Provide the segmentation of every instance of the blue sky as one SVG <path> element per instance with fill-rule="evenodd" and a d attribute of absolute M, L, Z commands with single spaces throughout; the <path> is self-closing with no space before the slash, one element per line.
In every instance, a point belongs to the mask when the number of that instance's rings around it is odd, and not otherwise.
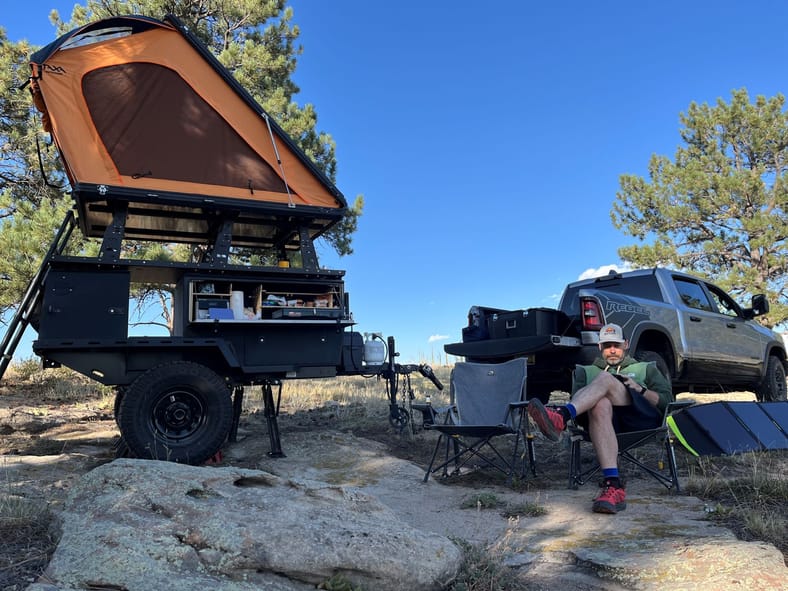
<path fill-rule="evenodd" d="M 402 361 L 443 361 L 443 344 L 458 340 L 471 304 L 513 309 L 555 305 L 565 284 L 596 269 L 621 264 L 616 249 L 635 241 L 612 226 L 610 214 L 621 174 L 645 175 L 651 154 L 673 155 L 679 144 L 679 116 L 693 102 L 729 101 L 732 89 L 747 88 L 751 97 L 784 93 L 788 46 L 785 41 L 788 4 L 781 2 L 684 1 L 636 2 L 627 1 L 538 3 L 504 0 L 494 3 L 401 0 L 397 2 L 291 0 L 304 49 L 294 78 L 301 89 L 296 102 L 316 105 L 319 129 L 330 133 L 337 143 L 338 185 L 349 201 L 363 193 L 366 204 L 354 242 L 354 254 L 341 259 L 321 248 L 321 265 L 344 270 L 358 331 L 374 331 L 396 337 Z M 28 0 L 20 5 L 4 6 L 0 22 L 12 42 L 24 38 L 41 46 L 56 37 L 47 15 L 55 7 L 66 20 L 75 1 Z"/>

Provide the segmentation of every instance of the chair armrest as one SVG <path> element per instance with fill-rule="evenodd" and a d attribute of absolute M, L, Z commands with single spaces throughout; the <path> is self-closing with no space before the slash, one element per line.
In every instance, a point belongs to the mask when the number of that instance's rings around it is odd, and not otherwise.
<path fill-rule="evenodd" d="M 522 408 L 528 406 L 529 402 L 530 401 L 520 401 L 516 402 L 510 402 L 509 405 L 510 408 Z"/>
<path fill-rule="evenodd" d="M 674 401 L 669 403 L 663 416 L 661 427 L 667 427 L 667 419 L 673 414 L 690 406 L 692 406 L 697 403 L 693 400 L 683 400 L 679 401 Z"/>
<path fill-rule="evenodd" d="M 452 410 L 456 410 L 456 405 L 454 404 L 450 404 L 450 405 L 439 407 L 433 407 L 436 413 L 439 414 L 446 413 Z"/>
<path fill-rule="evenodd" d="M 452 404 L 442 407 L 431 407 L 433 412 L 433 417 L 436 418 L 443 413 L 444 417 L 443 425 L 447 425 L 454 424 L 455 420 L 451 420 L 455 413 L 456 415 L 457 408 L 456 404 Z M 423 428 L 427 429 L 432 428 L 436 423 L 429 424 L 425 423 Z"/>

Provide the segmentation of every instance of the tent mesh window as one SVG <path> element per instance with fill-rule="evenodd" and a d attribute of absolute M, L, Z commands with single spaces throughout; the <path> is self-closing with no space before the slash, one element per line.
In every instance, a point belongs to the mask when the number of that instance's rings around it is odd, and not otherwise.
<path fill-rule="evenodd" d="M 220 115 L 175 72 L 161 65 L 137 62 L 107 67 L 89 72 L 83 79 L 83 93 L 94 123 L 102 141 L 120 173 L 126 176 L 139 176 L 286 193 L 285 184 L 268 163 L 264 161 Z M 216 158 L 217 152 L 222 154 L 222 158 Z"/>

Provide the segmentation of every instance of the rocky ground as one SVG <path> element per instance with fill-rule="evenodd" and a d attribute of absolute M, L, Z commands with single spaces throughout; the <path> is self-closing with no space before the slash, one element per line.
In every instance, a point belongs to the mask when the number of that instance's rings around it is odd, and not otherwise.
<path fill-rule="evenodd" d="M 399 431 L 389 426 L 385 416 L 373 417 L 362 404 L 346 407 L 330 403 L 318 409 L 281 414 L 279 422 L 285 458 L 270 458 L 268 431 L 261 409 L 249 404 L 242 419 L 237 442 L 226 446 L 219 464 L 266 470 L 284 476 L 293 474 L 361 488 L 390 505 L 411 525 L 491 549 L 505 562 L 520 569 L 532 588 L 584 589 L 656 589 L 664 572 L 650 575 L 643 561 L 652 554 L 637 551 L 638 546 L 664 555 L 676 582 L 690 576 L 683 589 L 706 588 L 709 580 L 718 584 L 711 586 L 725 590 L 725 582 L 739 576 L 730 562 L 750 562 L 753 568 L 771 570 L 775 551 L 770 545 L 740 543 L 730 531 L 710 523 L 704 502 L 694 497 L 669 495 L 659 484 L 636 473 L 629 474 L 630 508 L 616 517 L 593 515 L 588 509 L 596 488 L 590 483 L 576 491 L 566 489 L 567 447 L 536 439 L 538 476 L 529 475 L 510 486 L 499 476 L 483 471 L 470 472 L 458 478 L 432 479 L 425 485 L 420 479 L 433 448 L 434 434 L 420 429 Z M 27 514 L 38 512 L 39 519 L 0 523 L 0 591 L 21 591 L 42 572 L 56 544 L 56 530 L 50 526 L 71 487 L 86 471 L 113 459 L 118 433 L 114 422 L 111 400 L 98 399 L 77 403 L 29 404 L 28 398 L 7 389 L 0 391 L 0 499 L 22 505 Z M 686 569 L 697 569 L 692 557 L 704 555 L 717 559 L 717 570 L 729 578 L 716 580 L 714 571 L 695 576 Z M 681 468 L 686 478 L 691 460 L 679 451 Z M 620 539 L 622 530 L 627 532 L 624 546 L 607 544 L 610 539 Z M 542 508 L 546 514 L 527 515 L 528 506 Z M 778 574 L 785 582 L 784 564 L 778 559 Z M 752 589 L 764 588 L 760 582 L 744 581 Z"/>

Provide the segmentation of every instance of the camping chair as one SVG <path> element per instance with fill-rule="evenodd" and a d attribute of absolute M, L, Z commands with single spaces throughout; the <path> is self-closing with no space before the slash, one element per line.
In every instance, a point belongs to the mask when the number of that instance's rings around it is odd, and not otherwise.
<path fill-rule="evenodd" d="M 523 421 L 523 415 L 527 406 L 526 393 L 527 362 L 523 357 L 502 363 L 494 364 L 463 362 L 456 363 L 450 378 L 450 406 L 443 423 L 425 424 L 425 429 L 434 430 L 440 434 L 431 459 L 424 476 L 424 483 L 434 473 L 440 470 L 447 476 L 447 467 L 453 463 L 455 475 L 470 459 L 476 459 L 483 465 L 502 472 L 512 481 L 517 460 L 518 448 L 522 427 L 526 429 L 525 437 L 529 463 L 534 473 L 533 441 L 528 430 L 528 421 Z M 514 450 L 510 461 L 495 446 L 494 438 L 514 434 Z M 440 465 L 433 467 L 442 444 L 445 443 L 446 456 Z"/>
<path fill-rule="evenodd" d="M 680 491 L 673 441 L 674 437 L 668 428 L 666 421 L 671 414 L 687 406 L 694 404 L 692 400 L 670 402 L 659 426 L 652 429 L 631 432 L 617 433 L 619 451 L 618 458 L 636 466 L 653 477 L 669 490 Z M 597 461 L 583 471 L 581 464 L 581 443 L 591 441 L 589 433 L 579 425 L 575 424 L 569 428 L 570 438 L 569 489 L 575 489 L 584 484 L 601 469 Z M 639 459 L 632 453 L 635 449 L 652 442 L 663 446 L 663 455 L 655 464 L 649 465 Z M 578 372 L 584 372 L 584 368 L 577 366 L 573 375 L 573 383 L 578 379 Z M 665 471 L 665 459 L 667 463 L 667 475 Z"/>

